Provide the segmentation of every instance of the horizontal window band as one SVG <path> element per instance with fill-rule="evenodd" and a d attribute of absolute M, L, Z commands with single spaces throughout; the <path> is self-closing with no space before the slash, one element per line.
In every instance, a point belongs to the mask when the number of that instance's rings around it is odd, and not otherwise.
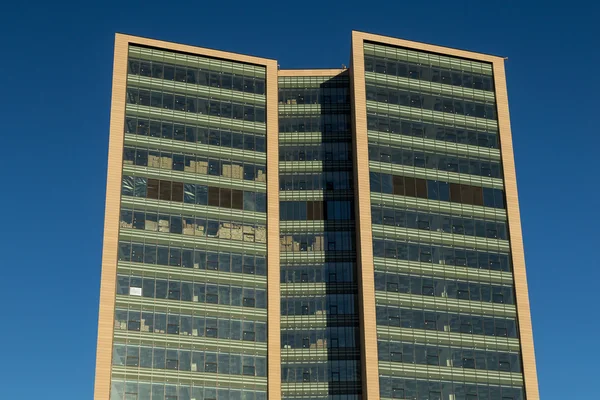
<path fill-rule="evenodd" d="M 314 348 L 312 347 L 304 349 L 281 349 L 281 354 L 282 364 L 292 366 L 296 363 L 310 363 L 327 362 L 331 360 L 360 360 L 360 348 L 320 348 L 315 344 L 313 344 Z"/>
<path fill-rule="evenodd" d="M 304 383 L 300 382 L 288 383 L 281 382 L 281 389 L 285 396 L 293 396 L 302 398 L 308 396 L 328 396 L 334 394 L 360 394 L 362 386 L 361 382 L 349 381 L 340 381 L 338 382 L 308 382 Z"/>
<path fill-rule="evenodd" d="M 305 332 L 309 331 L 313 331 L 319 334 L 325 334 L 329 327 L 325 326 L 320 326 L 316 327 L 310 326 L 302 327 L 298 328 L 293 326 L 285 327 L 282 326 L 281 331 L 282 332 L 290 334 L 299 331 Z M 351 329 L 358 328 L 359 326 L 357 321 L 354 325 L 352 324 L 340 325 L 340 327 Z M 284 349 L 282 346 L 282 350 Z"/>
<path fill-rule="evenodd" d="M 443 126 L 439 124 L 435 123 L 424 122 L 418 118 L 391 116 L 386 113 L 376 113 L 370 112 L 367 116 L 367 129 L 371 132 L 375 131 L 379 133 L 395 135 L 408 138 L 423 139 L 427 141 L 435 141 L 441 145 L 446 144 L 451 147 L 456 145 L 463 146 L 470 148 L 480 149 L 483 151 L 497 151 L 500 158 L 499 151 L 500 145 L 497 131 L 492 132 L 477 128 L 477 130 L 469 129 L 447 125 Z"/>
<path fill-rule="evenodd" d="M 388 133 L 369 130 L 368 135 L 369 143 L 387 144 L 408 147 L 436 152 L 460 155 L 458 156 L 475 157 L 481 159 L 487 159 L 495 161 L 500 161 L 501 157 L 500 151 L 496 149 L 488 148 L 477 146 L 461 144 L 431 139 L 419 138 L 404 135 L 397 133 Z"/>
<path fill-rule="evenodd" d="M 148 277 L 168 279 L 175 279 L 188 280 L 198 282 L 206 282 L 220 284 L 228 284 L 244 286 L 252 285 L 257 288 L 267 288 L 267 278 L 263 276 L 251 274 L 244 274 L 188 268 L 176 267 L 120 261 L 118 261 L 117 270 L 118 274 L 125 274 L 134 275 L 142 277 Z"/>
<path fill-rule="evenodd" d="M 423 243 L 429 243 L 442 244 L 454 246 L 454 245 L 471 249 L 473 248 L 477 249 L 510 252 L 509 242 L 505 240 L 484 238 L 440 232 L 416 229 L 396 227 L 383 225 L 372 225 L 373 238 L 408 240 Z"/>
<path fill-rule="evenodd" d="M 499 271 L 477 269 L 475 268 L 439 264 L 423 263 L 414 261 L 396 260 L 388 258 L 374 257 L 374 266 L 376 271 L 396 271 L 400 273 L 405 273 L 444 278 L 451 278 L 462 279 L 468 281 L 474 281 L 490 283 L 496 283 L 508 285 L 513 285 L 514 281 L 512 273 Z"/>
<path fill-rule="evenodd" d="M 197 125 L 210 128 L 226 128 L 242 132 L 266 135 L 266 123 L 261 123 L 238 120 L 188 112 L 165 109 L 155 107 L 139 105 L 128 103 L 126 106 L 126 113 L 133 116 L 172 121 L 192 125 Z"/>
<path fill-rule="evenodd" d="M 347 87 L 345 88 L 332 89 L 332 93 L 326 95 L 320 90 L 312 90 L 308 88 L 299 89 L 289 88 L 281 88 L 280 86 L 278 103 L 279 107 L 295 107 L 297 106 L 301 107 L 306 105 L 310 106 L 317 105 L 321 107 L 319 114 L 344 113 L 348 110 L 350 103 L 349 91 Z M 288 108 L 281 111 L 291 115 L 295 112 Z M 307 114 L 315 111 L 311 109 L 306 109 Z"/>
<path fill-rule="evenodd" d="M 128 86 L 139 88 L 159 90 L 171 94 L 182 94 L 202 97 L 206 98 L 233 101 L 247 104 L 266 105 L 266 100 L 265 96 L 252 93 L 230 90 L 201 85 L 155 78 L 132 74 L 128 74 L 127 79 Z"/>
<path fill-rule="evenodd" d="M 397 341 L 378 340 L 379 362 L 390 362 L 396 365 L 400 364 L 406 366 L 411 364 L 417 366 L 422 365 L 435 367 L 451 367 L 457 370 L 461 369 L 483 371 L 498 371 L 522 374 L 520 359 L 521 357 L 520 351 L 508 352 L 485 349 L 479 350 L 457 346 L 440 346 L 428 344 L 415 345 L 412 341 L 401 340 Z"/>
<path fill-rule="evenodd" d="M 126 196 L 122 196 L 121 203 L 121 207 L 125 208 L 129 207 L 138 210 L 155 211 L 167 213 L 172 213 L 184 215 L 194 215 L 201 216 L 208 219 L 213 218 L 217 219 L 222 217 L 225 212 L 228 219 L 236 221 L 254 223 L 266 223 L 266 214 L 249 211 L 245 211 L 236 209 L 226 209 L 219 207 L 187 203 L 183 203 L 138 197 Z"/>
<path fill-rule="evenodd" d="M 265 109 L 263 105 L 250 104 L 228 100 L 214 98 L 208 95 L 199 96 L 200 94 L 191 95 L 184 93 L 176 93 L 173 89 L 170 93 L 164 91 L 164 87 L 154 88 L 148 88 L 140 87 L 131 81 L 127 86 L 126 91 L 127 96 L 126 99 L 127 104 L 131 104 L 153 108 L 159 112 L 166 111 L 164 110 L 183 112 L 187 114 L 196 114 L 202 116 L 210 116 L 222 119 L 254 123 L 265 124 Z M 486 114 L 482 114 L 481 110 L 477 109 L 476 113 L 486 116 Z M 449 109 L 449 104 L 446 104 L 446 109 Z"/>
<path fill-rule="evenodd" d="M 283 173 L 296 172 L 312 172 L 350 170 L 354 167 L 352 161 L 279 161 L 279 172 Z"/>
<path fill-rule="evenodd" d="M 312 295 L 320 296 L 330 294 L 357 294 L 358 288 L 357 283 L 326 283 L 322 282 L 320 283 L 297 283 L 289 284 L 282 283 L 280 287 L 280 294 L 282 298 L 306 297 Z"/>
<path fill-rule="evenodd" d="M 377 335 L 378 339 L 387 339 L 399 341 L 410 341 L 419 344 L 432 344 L 454 346 L 468 348 L 488 350 L 511 351 L 516 352 L 520 351 L 520 346 L 519 339 L 479 335 L 475 335 L 419 329 L 402 328 L 387 326 L 377 325 Z"/>
<path fill-rule="evenodd" d="M 217 146 L 195 142 L 194 143 L 182 141 L 126 133 L 124 140 L 125 145 L 135 146 L 169 151 L 179 153 L 188 153 L 202 156 L 220 158 L 226 158 L 234 160 L 246 161 L 261 164 L 266 163 L 266 154 L 264 153 Z"/>
<path fill-rule="evenodd" d="M 341 141 L 351 143 L 351 136 L 349 132 L 347 133 L 338 132 L 334 133 L 310 132 L 279 132 L 279 144 L 280 146 L 288 144 L 297 144 L 301 145 L 318 144 Z"/>
<path fill-rule="evenodd" d="M 112 369 L 111 377 L 119 379 L 130 379 L 135 376 L 137 381 L 157 383 L 162 382 L 171 384 L 176 381 L 179 385 L 186 384 L 191 384 L 195 386 L 205 386 L 210 387 L 214 386 L 217 378 L 220 385 L 232 388 L 263 390 L 267 390 L 267 377 L 256 377 L 240 375 L 231 375 L 212 373 L 205 373 L 182 371 L 159 370 L 133 367 L 114 366 L 113 364 Z"/>
<path fill-rule="evenodd" d="M 340 253 L 349 252 L 354 252 L 355 248 L 355 235 L 353 230 L 337 231 L 327 230 L 323 232 L 297 233 L 280 234 L 280 253 L 321 253 L 336 252 Z"/>
<path fill-rule="evenodd" d="M 142 168 L 153 168 L 168 173 L 175 171 L 198 176 L 209 177 L 226 178 L 253 184 L 255 182 L 266 183 L 266 167 L 265 162 L 244 162 L 237 160 L 233 160 L 225 155 L 220 154 L 216 156 L 203 156 L 188 152 L 182 153 L 161 150 L 151 146 L 137 144 L 133 146 L 125 145 L 123 165 L 136 166 Z"/>
<path fill-rule="evenodd" d="M 462 116 L 455 114 L 428 110 L 424 110 L 420 108 L 395 105 L 387 103 L 381 103 L 369 100 L 367 102 L 367 111 L 379 113 L 384 113 L 393 116 L 406 117 L 410 119 L 422 122 L 428 122 L 443 126 L 455 127 L 456 126 L 468 128 L 491 130 L 493 132 L 498 132 L 498 125 L 496 121 L 487 119 L 467 116 Z"/>
<path fill-rule="evenodd" d="M 472 99 L 487 102 L 495 102 L 495 97 L 494 92 L 476 89 L 472 89 L 463 87 L 426 81 L 422 80 L 395 76 L 391 75 L 366 71 L 365 78 L 366 83 L 372 83 L 386 86 L 392 88 L 396 87 L 400 89 L 406 89 L 418 91 L 431 94 L 437 94 L 460 98 Z"/>
<path fill-rule="evenodd" d="M 369 170 L 375 172 L 380 172 L 395 175 L 425 179 L 444 181 L 450 183 L 457 183 L 472 186 L 478 186 L 504 190 L 504 179 L 492 178 L 466 174 L 421 168 L 374 161 L 369 161 Z"/>
<path fill-rule="evenodd" d="M 289 233 L 306 232 L 316 232 L 320 233 L 333 230 L 353 230 L 355 226 L 355 222 L 352 220 L 309 220 L 305 221 L 280 221 L 280 233 L 284 233 L 291 232 Z"/>
<path fill-rule="evenodd" d="M 328 292 L 338 292 L 341 294 L 357 294 L 357 279 L 353 276 L 357 273 L 352 265 L 351 270 L 347 271 L 347 275 L 353 275 L 344 277 L 340 276 L 339 281 L 337 277 L 339 273 L 329 273 L 336 276 L 326 276 L 327 272 L 325 265 L 313 265 L 307 266 L 302 264 L 297 265 L 281 263 L 281 272 L 284 276 L 280 281 L 282 287 L 287 287 L 287 290 L 300 293 L 291 295 L 292 297 L 301 295 L 300 290 L 311 290 L 319 294 L 325 294 Z M 309 279 L 307 278 L 300 281 L 298 275 L 304 270 L 309 270 L 312 274 L 315 270 L 322 271 L 325 276 L 321 277 L 315 277 L 311 274 Z M 309 289 L 301 289 L 293 285 L 314 285 Z M 296 279 L 291 279 L 296 272 Z M 338 264 L 351 264 L 350 262 Z"/>
<path fill-rule="evenodd" d="M 387 165 L 398 166 L 405 168 L 422 168 L 428 171 L 435 171 L 460 174 L 465 176 L 498 179 L 503 179 L 502 166 L 500 162 L 493 160 L 484 159 L 474 156 L 466 156 L 453 154 L 440 150 L 433 151 L 415 148 L 409 145 L 395 145 L 388 143 L 381 143 L 374 139 L 370 138 L 368 143 L 369 161 L 380 162 Z"/>
<path fill-rule="evenodd" d="M 350 112 L 350 104 L 346 103 L 330 103 L 328 104 L 279 104 L 279 114 L 288 116 L 300 114 L 299 115 L 313 114 L 317 115 L 328 114 L 346 114 Z"/>
<path fill-rule="evenodd" d="M 462 98 L 439 94 L 435 94 L 400 88 L 384 84 L 377 85 L 369 83 L 366 86 L 366 98 L 367 102 L 373 101 L 379 104 L 390 105 L 395 105 L 425 111 L 430 111 L 442 113 L 446 115 L 468 118 L 482 119 L 496 123 L 498 121 L 495 103 Z M 140 89 L 140 100 L 142 100 L 142 92 Z"/>
<path fill-rule="evenodd" d="M 211 351 L 217 352 L 222 351 L 229 353 L 257 355 L 267 356 L 267 343 L 237 340 L 231 340 L 219 338 L 212 338 L 183 335 L 169 335 L 130 331 L 114 331 L 114 339 L 115 343 L 130 344 L 151 347 L 167 347 L 173 349 L 185 349 Z"/>
<path fill-rule="evenodd" d="M 519 373 L 515 373 L 483 370 L 479 370 L 463 368 L 439 367 L 428 365 L 418 365 L 379 361 L 379 375 L 390 376 L 421 378 L 446 381 L 449 380 L 456 382 L 491 384 L 504 385 L 512 385 L 523 386 L 523 375 Z"/>
<path fill-rule="evenodd" d="M 266 73 L 266 67 L 262 66 L 230 60 L 225 60 L 204 56 L 186 54 L 174 51 L 153 49 L 149 48 L 134 46 L 129 46 L 129 57 L 138 58 L 144 60 L 155 61 L 177 65 L 184 65 L 193 68 L 198 68 L 205 69 L 216 72 L 226 71 L 250 77 L 265 77 Z"/>
<path fill-rule="evenodd" d="M 280 262 L 288 264 L 300 264 L 310 262 L 320 262 L 343 261 L 356 261 L 356 252 L 352 251 L 323 251 L 303 252 L 297 251 L 299 252 L 280 252 Z"/>
<path fill-rule="evenodd" d="M 341 73 L 345 75 L 319 76 L 283 76 L 278 77 L 278 86 L 282 89 L 297 89 L 312 88 L 335 87 L 348 87 L 350 82 L 348 74 Z"/>
<path fill-rule="evenodd" d="M 159 299 L 138 297 L 134 296 L 116 295 L 116 305 L 123 308 L 147 310 L 148 311 L 157 311 L 197 315 L 221 317 L 229 317 L 257 321 L 267 321 L 267 310 L 254 308 L 225 305 L 215 305 L 211 303 L 201 303 Z"/>
<path fill-rule="evenodd" d="M 326 199 L 325 201 L 280 201 L 280 229 L 283 227 L 288 230 L 317 230 L 324 231 L 334 229 L 348 230 L 354 226 L 354 200 L 335 201 Z"/>
<path fill-rule="evenodd" d="M 486 290 L 485 295 L 491 302 L 494 295 L 499 295 L 501 289 L 506 291 L 502 291 L 502 300 L 504 300 L 504 293 L 514 290 L 514 286 L 510 280 L 511 276 L 501 282 L 493 282 L 486 277 L 481 275 L 466 279 L 457 278 L 446 274 L 440 276 L 434 273 L 430 270 L 419 270 L 418 267 L 406 272 L 396 266 L 385 266 L 375 265 L 375 277 L 382 280 L 376 283 L 377 290 L 406 293 L 414 293 L 413 290 L 429 290 L 429 295 L 440 297 L 449 297 L 447 292 L 445 296 L 443 292 L 450 288 L 452 293 L 463 295 L 467 295 L 471 296 L 473 290 L 476 296 L 482 288 L 491 286 L 493 287 L 489 293 Z M 474 284 L 473 287 L 459 289 L 458 285 L 463 285 Z M 406 264 L 418 264 L 418 262 L 405 261 Z M 426 286 L 430 287 L 423 288 L 425 281 L 429 282 Z M 512 293 L 509 301 L 515 296 Z M 435 294 L 431 294 L 431 290 L 434 290 Z M 513 304 L 515 303 L 507 302 L 505 304 Z M 442 293 L 438 290 L 443 288 Z M 409 288 L 409 279 L 410 281 L 410 291 Z M 423 284 L 420 283 L 422 278 Z M 495 294 L 492 290 L 496 290 Z"/>
<path fill-rule="evenodd" d="M 327 315 L 323 314 L 321 315 L 307 315 L 285 316 L 281 316 L 280 324 L 282 329 L 286 328 L 297 329 L 306 329 L 321 328 L 339 326 L 357 326 L 358 322 L 358 315 L 354 314 L 339 315 Z"/>
<path fill-rule="evenodd" d="M 429 65 L 452 69 L 460 69 L 468 68 L 468 70 L 474 69 L 479 73 L 490 75 L 493 73 L 491 63 L 474 61 L 458 57 L 444 56 L 431 53 L 424 51 L 420 51 L 372 43 L 364 43 L 364 54 L 388 58 L 400 61 L 404 61 L 413 63 Z"/>
<path fill-rule="evenodd" d="M 251 154 L 251 157 L 266 158 L 266 135 L 262 134 L 249 133 L 231 129 L 224 126 L 204 126 L 196 124 L 174 122 L 159 118 L 150 118 L 146 116 L 138 117 L 131 113 L 127 113 L 125 124 L 125 133 L 135 136 L 139 136 L 142 142 L 146 136 L 151 143 L 157 140 L 174 146 L 184 146 L 196 152 L 206 152 L 208 148 L 220 152 L 227 152 L 231 151 L 234 156 L 238 156 L 242 152 L 246 155 Z"/>
<path fill-rule="evenodd" d="M 188 215 L 180 213 L 168 214 L 159 213 L 155 210 L 145 212 L 139 208 L 121 208 L 120 228 L 124 229 L 133 229 L 139 233 L 143 232 L 165 234 L 169 233 L 174 235 L 175 240 L 190 240 L 210 238 L 226 239 L 241 242 L 267 244 L 267 230 L 265 224 L 245 223 L 228 219 L 226 214 L 220 218 L 212 219 L 208 218 L 204 215 Z"/>
<path fill-rule="evenodd" d="M 373 238 L 373 253 L 375 257 L 397 260 L 428 263 L 433 266 L 436 265 L 447 265 L 463 267 L 467 267 L 474 270 L 484 270 L 512 272 L 511 257 L 509 253 L 495 251 L 494 249 L 481 250 L 477 250 L 466 247 L 460 247 L 452 245 L 438 245 L 411 240 L 397 241 L 399 240 L 380 238 Z"/>
<path fill-rule="evenodd" d="M 215 251 L 224 250 L 239 252 L 241 251 L 247 254 L 260 255 L 267 255 L 267 245 L 250 242 L 237 241 L 228 239 L 212 238 L 199 237 L 155 232 L 131 229 L 120 228 L 119 239 L 147 242 L 151 244 L 174 245 L 188 247 L 194 249 L 202 249 Z"/>
<path fill-rule="evenodd" d="M 421 210 L 411 207 L 405 207 L 401 204 L 394 204 L 386 206 L 378 202 L 371 202 L 371 224 L 390 227 L 391 229 L 395 227 L 417 229 L 425 233 L 429 231 L 433 232 L 462 235 L 471 238 L 481 238 L 498 239 L 504 241 L 508 241 L 507 225 L 505 221 L 499 221 L 488 218 L 477 218 L 454 215 L 452 213 L 435 210 Z"/>
<path fill-rule="evenodd" d="M 171 111 L 183 112 L 187 114 L 194 114 L 202 116 L 210 116 L 222 119 L 237 121 L 243 121 L 253 123 L 265 124 L 265 110 L 262 105 L 248 104 L 228 100 L 214 99 L 207 96 L 200 97 L 187 95 L 184 93 L 164 93 L 159 89 L 142 88 L 132 84 L 127 86 L 127 104 L 131 104 L 153 108 L 159 112 L 166 110 Z"/>
<path fill-rule="evenodd" d="M 221 176 L 217 176 L 189 173 L 178 171 L 155 168 L 130 165 L 123 165 L 123 175 L 129 175 L 139 177 L 188 183 L 192 183 L 215 187 L 226 188 L 265 193 L 266 191 L 266 183 L 255 181 L 247 181 L 240 179 L 234 179 Z"/>
<path fill-rule="evenodd" d="M 376 291 L 375 293 L 376 305 L 390 305 L 396 307 L 400 307 L 423 308 L 427 310 L 438 311 L 445 311 L 474 314 L 484 316 L 516 317 L 516 307 L 512 305 L 479 302 L 467 300 L 460 300 L 428 296 L 423 296 L 400 293 Z"/>
<path fill-rule="evenodd" d="M 280 202 L 281 201 L 324 200 L 336 200 L 338 199 L 343 200 L 354 197 L 354 190 L 347 190 L 341 189 L 339 190 L 289 190 L 291 191 L 284 190 L 280 190 L 279 195 Z"/>
<path fill-rule="evenodd" d="M 405 208 L 410 208 L 437 213 L 447 213 L 453 215 L 469 217 L 475 217 L 506 222 L 507 218 L 506 210 L 495 208 L 434 200 L 374 192 L 370 193 L 371 204 L 376 204 L 393 207 L 402 210 Z"/>
<path fill-rule="evenodd" d="M 126 379 L 111 379 L 112 387 L 119 393 L 124 393 L 127 385 L 133 385 L 134 391 L 137 393 L 131 393 L 138 395 L 137 391 L 144 391 L 147 393 L 151 393 L 152 383 L 149 381 L 141 381 L 131 375 Z M 163 382 L 156 384 L 157 390 L 178 390 L 193 392 L 197 399 L 202 397 L 205 389 L 212 391 L 214 394 L 218 390 L 216 382 L 212 382 L 212 386 L 202 386 L 198 387 L 188 384 L 183 385 L 176 383 L 169 383 Z M 243 396 L 249 395 L 251 397 L 258 396 L 259 399 L 265 400 L 267 395 L 266 390 L 256 390 L 251 387 L 248 389 L 235 389 L 227 387 L 221 387 L 219 388 L 229 395 L 238 392 Z"/>

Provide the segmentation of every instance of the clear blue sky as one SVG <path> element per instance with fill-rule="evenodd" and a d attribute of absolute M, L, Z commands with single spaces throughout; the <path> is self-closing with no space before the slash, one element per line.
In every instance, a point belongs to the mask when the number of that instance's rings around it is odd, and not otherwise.
<path fill-rule="evenodd" d="M 120 32 L 278 59 L 282 68 L 337 67 L 348 63 L 351 29 L 507 56 L 507 75 L 540 386 L 543 400 L 600 398 L 597 389 L 600 353 L 599 295 L 595 289 L 600 279 L 599 232 L 599 129 L 600 57 L 597 1 L 513 1 L 301 1 L 302 9 L 291 5 L 295 2 L 161 1 L 79 2 L 71 1 L 6 1 L 0 12 L 1 53 L 0 64 L 2 159 L 0 195 L 1 229 L 0 302 L 3 306 L 0 339 L 3 348 L 0 375 L 3 399 L 92 399 L 94 371 L 114 32 Z"/>

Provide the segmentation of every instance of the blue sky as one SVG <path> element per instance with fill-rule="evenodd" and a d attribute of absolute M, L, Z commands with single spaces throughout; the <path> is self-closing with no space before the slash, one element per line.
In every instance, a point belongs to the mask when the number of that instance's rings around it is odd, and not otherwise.
<path fill-rule="evenodd" d="M 4 347 L 0 373 L 3 398 L 92 399 L 94 371 L 114 32 L 120 32 L 278 59 L 281 68 L 338 67 L 349 62 L 350 31 L 354 29 L 419 41 L 507 56 L 507 75 L 540 386 L 543 400 L 593 398 L 600 356 L 597 282 L 600 278 L 600 257 L 591 252 L 599 245 L 600 201 L 598 150 L 600 143 L 596 94 L 600 92 L 598 2 L 517 1 L 416 1 L 344 2 L 303 0 L 301 9 L 290 2 L 173 2 L 149 0 L 142 2 L 11 1 L 1 7 L 0 24 L 3 45 L 0 65 L 2 158 L 0 200 L 1 219 L 6 229 L 0 230 L 2 287 L 0 301 L 3 306 L 0 340 Z"/>

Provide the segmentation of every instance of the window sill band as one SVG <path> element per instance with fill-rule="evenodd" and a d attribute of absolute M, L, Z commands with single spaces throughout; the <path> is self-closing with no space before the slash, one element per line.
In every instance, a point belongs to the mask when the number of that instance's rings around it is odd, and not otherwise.
<path fill-rule="evenodd" d="M 424 80 L 401 77 L 369 71 L 365 71 L 365 82 L 379 85 L 394 89 L 404 89 L 422 92 L 434 95 L 446 96 L 454 98 L 459 98 L 471 100 L 476 100 L 482 102 L 491 102 L 495 103 L 495 96 L 494 92 L 451 85 L 434 82 L 429 82 Z"/>
<path fill-rule="evenodd" d="M 237 222 L 260 223 L 266 224 L 266 213 L 257 212 L 234 209 L 225 209 L 220 207 L 189 203 L 184 203 L 130 196 L 122 196 L 121 203 L 122 208 L 132 208 L 137 211 L 141 210 L 176 215 L 180 215 L 200 217 L 203 219 L 211 219 L 219 220 L 226 213 L 228 219 Z"/>
<path fill-rule="evenodd" d="M 164 150 L 176 152 L 192 154 L 209 157 L 224 158 L 241 161 L 245 161 L 260 164 L 266 164 L 266 153 L 207 144 L 207 143 L 183 141 L 157 137 L 140 135 L 131 133 L 124 133 L 124 145 Z"/>
<path fill-rule="evenodd" d="M 222 250 L 226 250 L 234 252 L 243 252 L 247 254 L 260 255 L 267 255 L 267 247 L 266 243 L 259 243 L 226 239 L 206 237 L 192 236 L 180 234 L 173 234 L 124 228 L 120 228 L 119 239 L 122 239 L 155 244 L 172 245 L 178 245 L 195 249 L 201 249 L 217 251 Z"/>
<path fill-rule="evenodd" d="M 384 239 L 396 239 L 404 241 L 415 241 L 421 243 L 431 243 L 452 246 L 457 246 L 472 249 L 488 250 L 509 253 L 510 249 L 508 240 L 486 238 L 426 230 L 373 224 L 372 227 L 373 238 Z"/>
<path fill-rule="evenodd" d="M 266 391 L 267 389 L 267 377 L 256 377 L 240 375 L 233 375 L 214 373 L 209 373 L 181 371 L 118 366 L 112 365 L 112 378 L 123 379 L 130 379 L 134 378 L 139 381 L 156 383 L 161 382 L 172 384 L 174 381 L 181 385 L 192 384 L 195 386 L 202 386 L 213 387 L 217 380 L 221 387 L 240 388 L 240 389 Z"/>
<path fill-rule="evenodd" d="M 477 129 L 482 129 L 494 133 L 498 132 L 498 123 L 496 120 L 466 116 L 462 116 L 457 114 L 422 109 L 416 107 L 404 106 L 368 100 L 366 103 L 368 112 L 372 112 L 390 115 L 390 116 L 403 117 L 421 122 L 427 122 L 442 126 L 459 127 Z"/>
<path fill-rule="evenodd" d="M 207 282 L 221 284 L 228 284 L 239 285 L 244 287 L 267 288 L 267 277 L 259 275 L 208 270 L 196 268 L 188 268 L 180 266 L 166 266 L 122 261 L 118 261 L 117 268 L 117 273 L 147 277 L 169 279 L 199 282 Z"/>
<path fill-rule="evenodd" d="M 483 316 L 505 317 L 516 318 L 516 306 L 499 303 L 488 303 L 466 300 L 461 300 L 439 297 L 414 295 L 394 292 L 376 291 L 375 293 L 376 305 L 389 305 L 394 307 L 418 309 L 422 308 L 426 310 L 437 311 L 464 313 Z"/>
<path fill-rule="evenodd" d="M 279 173 L 294 172 L 323 172 L 330 171 L 351 170 L 353 166 L 352 161 L 322 160 L 324 161 L 279 161 Z"/>
<path fill-rule="evenodd" d="M 396 133 L 368 130 L 368 135 L 369 143 L 374 142 L 418 149 L 427 150 L 437 153 L 452 154 L 483 159 L 499 161 L 501 160 L 500 150 L 496 149 L 450 142 L 432 139 L 421 138 L 404 135 L 400 133 Z"/>
<path fill-rule="evenodd" d="M 267 342 L 257 342 L 216 338 L 211 338 L 181 334 L 176 335 L 119 330 L 114 330 L 114 338 L 116 343 L 129 344 L 152 347 L 158 347 L 173 348 L 210 351 L 240 354 L 258 355 L 267 356 Z"/>
<path fill-rule="evenodd" d="M 496 208 L 456 203 L 412 197 L 375 192 L 370 193 L 371 204 L 375 204 L 394 207 L 400 209 L 409 208 L 437 213 L 445 213 L 457 216 L 471 217 L 495 220 L 507 222 L 507 214 L 505 209 Z"/>
<path fill-rule="evenodd" d="M 379 361 L 379 374 L 387 376 L 399 376 L 415 378 L 423 378 L 433 380 L 440 380 L 445 381 L 450 380 L 456 382 L 491 384 L 502 385 L 523 386 L 523 375 L 520 373 L 505 372 L 459 368 L 409 364 Z"/>
<path fill-rule="evenodd" d="M 247 92 L 224 89 L 216 87 L 162 79 L 132 74 L 127 74 L 127 85 L 145 89 L 151 89 L 175 95 L 184 95 L 195 96 L 207 99 L 216 99 L 236 102 L 244 104 L 250 104 L 264 106 L 266 103 L 266 96 Z"/>
<path fill-rule="evenodd" d="M 241 120 L 188 112 L 127 103 L 126 106 L 126 114 L 134 116 L 159 119 L 206 127 L 221 128 L 226 128 L 242 132 L 266 135 L 266 124 L 263 123 Z"/>
<path fill-rule="evenodd" d="M 355 226 L 354 220 L 295 220 L 281 221 L 280 219 L 280 233 L 284 233 L 289 232 L 293 233 L 302 232 L 322 232 L 336 230 L 353 230 Z"/>
<path fill-rule="evenodd" d="M 326 362 L 333 360 L 360 360 L 360 349 L 356 348 L 330 348 L 316 347 L 316 344 L 311 344 L 310 348 L 299 349 L 283 348 L 281 350 L 282 363 L 303 363 Z"/>
<path fill-rule="evenodd" d="M 358 314 L 337 314 L 333 315 L 321 314 L 316 315 L 281 315 L 281 328 L 304 329 L 308 328 L 309 329 L 324 328 L 334 326 L 358 326 Z"/>
<path fill-rule="evenodd" d="M 292 144 L 322 144 L 326 140 L 332 142 L 338 141 L 351 142 L 351 135 L 350 131 L 346 132 L 322 132 L 279 132 L 279 145 Z"/>
<path fill-rule="evenodd" d="M 237 319 L 245 319 L 255 321 L 267 321 L 267 309 L 262 309 L 209 303 L 189 302 L 174 300 L 158 299 L 124 295 L 116 295 L 116 306 L 120 307 L 141 309 L 142 310 L 180 313 L 189 314 L 199 314 L 207 316 L 224 317 L 229 317 Z"/>
<path fill-rule="evenodd" d="M 451 183 L 463 184 L 473 186 L 477 186 L 504 190 L 504 180 L 499 178 L 495 178 L 445 171 L 434 169 L 430 169 L 419 167 L 413 167 L 395 164 L 373 161 L 369 161 L 369 172 L 378 172 L 395 175 L 432 180 L 439 180 Z"/>
<path fill-rule="evenodd" d="M 329 251 L 315 251 L 307 252 L 309 251 L 286 252 L 280 250 L 280 262 L 283 264 L 300 264 L 308 262 L 320 263 L 324 262 L 341 261 L 356 261 L 356 252 L 354 251 L 343 250 Z"/>
<path fill-rule="evenodd" d="M 513 285 L 514 280 L 512 273 L 508 272 L 481 269 L 477 268 L 441 264 L 425 263 L 415 261 L 397 260 L 389 258 L 378 257 L 374 257 L 374 266 L 376 271 L 392 271 L 400 273 L 405 273 L 444 278 L 454 278 L 469 281 L 473 281 L 489 283 L 496 283 L 508 285 Z"/>
<path fill-rule="evenodd" d="M 284 393 L 286 397 L 305 398 L 313 396 L 317 397 L 326 396 L 337 393 L 343 395 L 347 395 L 356 394 L 360 395 L 361 391 L 361 382 L 355 381 L 322 382 L 303 382 L 282 382 L 281 387 L 282 393 Z"/>
<path fill-rule="evenodd" d="M 315 295 L 316 296 L 323 296 L 329 294 L 356 294 L 358 289 L 357 284 L 355 283 L 330 283 L 321 282 L 317 283 L 282 283 L 280 287 L 281 298 L 303 297 Z"/>
<path fill-rule="evenodd" d="M 162 169 L 150 167 L 137 166 L 129 164 L 123 164 L 123 174 L 154 179 L 170 180 L 178 182 L 198 184 L 216 187 L 227 188 L 257 192 L 266 193 L 266 182 L 254 181 L 240 179 L 236 179 L 220 175 L 216 176 L 206 174 L 199 174 L 169 169 Z"/>
<path fill-rule="evenodd" d="M 511 338 L 449 332 L 443 332 L 431 330 L 405 328 L 377 325 L 377 335 L 378 339 L 389 339 L 395 341 L 410 341 L 419 344 L 429 344 L 453 346 L 486 350 L 509 351 L 516 352 L 520 352 L 520 343 L 518 338 Z"/>
<path fill-rule="evenodd" d="M 280 189 L 279 196 L 280 201 L 290 200 L 291 201 L 298 200 L 296 201 L 307 200 L 338 200 L 336 199 L 344 200 L 349 198 L 353 198 L 355 192 L 351 189 L 342 189 L 328 190 L 324 189 L 314 190 L 286 190 Z"/>

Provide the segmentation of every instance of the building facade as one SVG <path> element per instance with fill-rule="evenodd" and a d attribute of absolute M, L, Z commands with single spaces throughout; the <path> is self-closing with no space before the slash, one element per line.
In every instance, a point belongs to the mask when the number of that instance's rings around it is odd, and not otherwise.
<path fill-rule="evenodd" d="M 115 50 L 95 391 L 95 399 L 223 400 L 330 399 L 539 400 L 504 70 L 504 58 L 357 32 L 352 33 L 351 68 L 335 70 L 281 70 L 273 60 L 117 34 Z"/>

